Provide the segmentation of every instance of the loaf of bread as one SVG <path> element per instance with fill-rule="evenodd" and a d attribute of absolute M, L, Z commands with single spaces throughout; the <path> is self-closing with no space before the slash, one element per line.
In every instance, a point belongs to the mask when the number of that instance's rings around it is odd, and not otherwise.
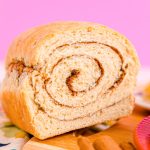
<path fill-rule="evenodd" d="M 99 123 L 119 118 L 128 115 L 132 112 L 134 104 L 134 99 L 133 92 L 136 81 L 136 77 L 139 67 L 139 62 L 133 46 L 123 35 L 107 27 L 95 23 L 77 22 L 59 22 L 33 28 L 17 37 L 12 44 L 8 52 L 6 60 L 6 75 L 3 82 L 2 93 L 4 110 L 13 123 L 19 127 L 32 134 L 39 139 L 43 139 L 61 134 L 77 129 L 93 125 Z"/>

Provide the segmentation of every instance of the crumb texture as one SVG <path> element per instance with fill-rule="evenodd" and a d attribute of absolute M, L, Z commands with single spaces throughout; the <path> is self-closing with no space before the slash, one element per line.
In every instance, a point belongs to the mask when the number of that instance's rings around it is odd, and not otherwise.
<path fill-rule="evenodd" d="M 122 35 L 104 26 L 92 23 L 68 22 L 60 22 L 34 28 L 20 35 L 12 44 L 9 50 L 6 61 L 6 76 L 3 83 L 3 105 L 7 114 L 15 124 L 39 138 L 43 139 L 64 133 L 73 130 L 92 125 L 101 122 L 114 119 L 130 114 L 133 108 L 133 91 L 135 86 L 139 63 L 135 50 L 129 41 Z"/>

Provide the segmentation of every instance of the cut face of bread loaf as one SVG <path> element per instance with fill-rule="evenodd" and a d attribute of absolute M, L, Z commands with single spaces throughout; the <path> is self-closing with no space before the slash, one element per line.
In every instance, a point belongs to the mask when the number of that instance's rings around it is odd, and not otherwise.
<path fill-rule="evenodd" d="M 7 72 L 3 84 L 2 92 L 4 109 L 11 120 L 16 125 L 40 139 L 43 139 L 81 128 L 93 125 L 104 121 L 116 119 L 120 117 L 128 115 L 132 112 L 134 102 L 133 91 L 135 86 L 136 78 L 139 66 L 139 62 L 133 46 L 124 36 L 113 30 L 101 25 L 93 23 L 73 22 L 58 22 L 34 28 L 20 35 L 12 44 L 8 52 L 6 60 L 6 70 Z"/>

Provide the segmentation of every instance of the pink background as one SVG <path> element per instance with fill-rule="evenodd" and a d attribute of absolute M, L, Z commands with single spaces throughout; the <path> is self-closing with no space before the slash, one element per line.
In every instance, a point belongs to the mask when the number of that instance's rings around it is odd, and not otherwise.
<path fill-rule="evenodd" d="M 21 32 L 33 26 L 36 26 L 41 24 L 45 24 L 53 21 L 64 20 L 71 20 L 88 21 L 101 23 L 109 26 L 119 31 L 127 36 L 132 42 L 135 46 L 138 52 L 142 65 L 146 66 L 150 66 L 150 36 L 149 38 L 150 32 L 150 0 L 0 0 L 0 60 L 4 60 L 9 45 L 13 38 Z"/>

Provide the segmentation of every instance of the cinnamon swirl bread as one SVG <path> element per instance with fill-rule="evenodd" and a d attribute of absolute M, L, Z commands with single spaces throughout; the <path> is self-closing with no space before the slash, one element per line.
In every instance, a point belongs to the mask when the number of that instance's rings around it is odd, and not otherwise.
<path fill-rule="evenodd" d="M 3 83 L 2 93 L 4 109 L 11 120 L 16 125 L 40 139 L 43 139 L 81 128 L 93 125 L 104 121 L 116 119 L 120 117 L 128 115 L 132 112 L 134 103 L 133 91 L 135 86 L 136 78 L 139 66 L 139 62 L 135 51 L 132 45 L 124 36 L 113 30 L 105 26 L 93 23 L 73 22 L 59 22 L 33 28 L 17 37 L 10 47 L 6 60 L 6 76 Z"/>

